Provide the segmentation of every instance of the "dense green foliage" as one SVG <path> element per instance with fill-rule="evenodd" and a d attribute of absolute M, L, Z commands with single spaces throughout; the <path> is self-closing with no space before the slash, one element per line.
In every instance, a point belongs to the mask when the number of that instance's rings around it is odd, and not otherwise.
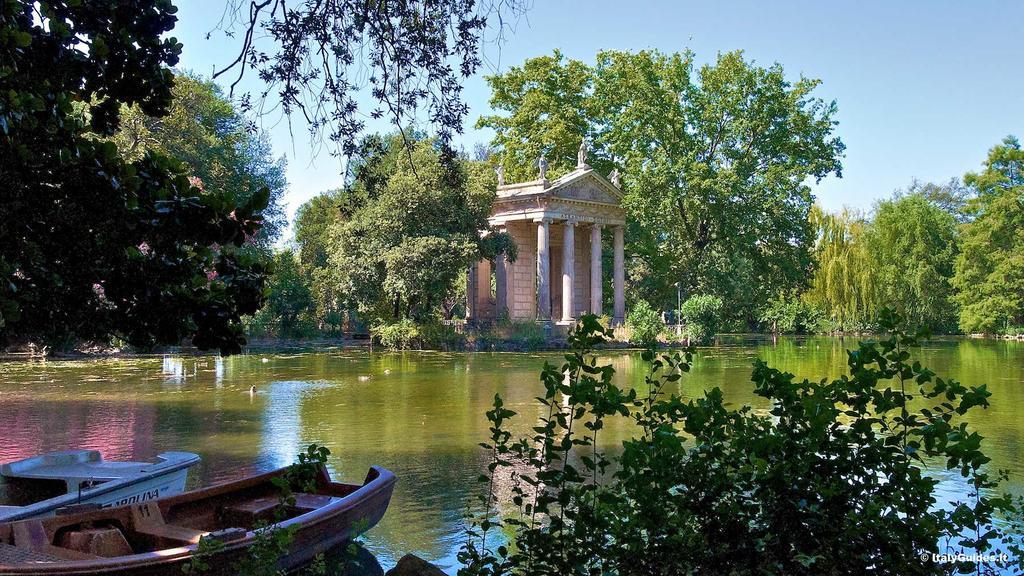
<path fill-rule="evenodd" d="M 813 200 L 805 181 L 839 173 L 843 144 L 833 135 L 836 106 L 812 95 L 819 82 L 803 78 L 791 83 L 777 64 L 766 69 L 744 59 L 739 51 L 720 55 L 715 62 L 698 68 L 691 53 L 666 55 L 652 50 L 636 53 L 609 51 L 599 53 L 593 67 L 556 55 L 533 59 L 489 80 L 493 89 L 491 106 L 504 114 L 482 117 L 477 125 L 494 128 L 498 160 L 510 175 L 533 177 L 533 161 L 544 150 L 555 174 L 575 167 L 575 152 L 582 137 L 593 143 L 592 165 L 606 174 L 614 164 L 624 172 L 625 205 L 630 217 L 630 290 L 661 309 L 675 303 L 675 282 L 683 282 L 685 294 L 712 294 L 723 298 L 725 315 L 751 321 L 770 295 L 804 285 L 810 269 L 811 228 L 806 219 Z"/>
<path fill-rule="evenodd" d="M 837 214 L 814 213 L 813 219 L 818 229 L 818 240 L 815 250 L 816 267 L 807 299 L 823 309 L 838 330 L 870 329 L 883 301 L 907 318 L 910 324 L 947 332 L 957 331 L 956 310 L 951 301 L 953 268 L 958 248 L 958 233 L 955 217 L 920 192 L 913 192 L 876 203 L 871 220 L 849 212 Z"/>
<path fill-rule="evenodd" d="M 316 196 L 299 208 L 294 232 L 299 256 L 299 272 L 311 298 L 307 315 L 319 330 L 339 329 L 354 315 L 387 343 L 402 347 L 426 345 L 434 341 L 445 347 L 453 345 L 451 330 L 439 325 L 438 320 L 451 318 L 457 303 L 464 298 L 465 270 L 480 258 L 493 259 L 501 251 L 514 260 L 515 248 L 506 234 L 494 231 L 482 237 L 478 231 L 488 229 L 487 218 L 495 192 L 495 175 L 487 164 L 451 156 L 433 140 L 414 134 L 365 137 L 351 163 L 352 178 L 346 187 Z"/>
<path fill-rule="evenodd" d="M 957 250 L 957 231 L 954 217 L 931 202 L 921 194 L 911 194 L 878 203 L 868 238 L 868 248 L 873 256 L 875 293 L 880 302 L 887 303 L 913 326 L 945 331 L 956 331 L 955 308 L 949 304 L 952 293 L 950 282 Z"/>
<path fill-rule="evenodd" d="M 494 112 L 479 119 L 477 126 L 495 130 L 494 141 L 476 162 L 460 160 L 456 169 L 445 164 L 448 155 L 421 135 L 411 135 L 399 146 L 395 137 L 369 137 L 357 149 L 352 180 L 345 188 L 315 197 L 300 209 L 296 223 L 303 273 L 315 303 L 315 324 L 328 333 L 357 318 L 382 327 L 407 317 L 423 323 L 436 318 L 451 318 L 465 298 L 462 272 L 474 253 L 490 258 L 508 240 L 492 234 L 474 247 L 465 214 L 455 211 L 447 223 L 405 208 L 425 206 L 444 197 L 449 175 L 464 173 L 477 226 L 481 229 L 493 178 L 486 165 L 501 165 L 510 181 L 534 179 L 540 155 L 549 161 L 549 179 L 574 169 L 581 138 L 592 147 L 587 161 L 598 171 L 623 170 L 624 205 L 628 210 L 627 291 L 640 308 L 633 316 L 634 335 L 647 343 L 665 329 L 659 322 L 640 322 L 641 314 L 653 317 L 675 304 L 678 285 L 683 295 L 719 298 L 719 310 L 691 323 L 690 341 L 707 342 L 716 331 L 766 330 L 774 332 L 871 331 L 883 303 L 907 318 L 911 326 L 943 331 L 1015 332 L 1021 324 L 1021 291 L 1016 289 L 1016 192 L 979 194 L 980 187 L 1013 189 L 1015 139 L 1003 144 L 986 173 L 938 184 L 917 182 L 876 204 L 870 213 L 826 213 L 814 206 L 807 182 L 840 172 L 844 146 L 834 134 L 836 106 L 815 96 L 817 80 L 787 80 L 781 66 L 760 67 L 737 52 L 720 55 L 713 63 L 697 67 L 692 54 L 603 51 L 592 66 L 554 52 L 489 78 Z M 984 258 L 957 257 L 966 238 Z M 420 179 L 415 154 L 431 156 Z M 987 285 L 980 293 L 965 288 L 983 278 Z M 429 201 L 418 198 L 417 186 L 430 187 Z M 984 235 L 991 227 L 1004 231 L 998 240 Z M 973 299 L 987 293 L 984 304 Z"/>
<path fill-rule="evenodd" d="M 25 0 L 0 1 L 0 177 L 4 194 L 0 207 L 0 338 L 6 341 L 38 341 L 63 347 L 84 339 L 105 342 L 116 336 L 138 347 L 177 342 L 190 337 L 196 346 L 235 353 L 244 341 L 239 317 L 257 310 L 262 303 L 265 265 L 239 249 L 260 230 L 269 192 L 261 188 L 240 204 L 235 194 L 199 190 L 190 183 L 186 166 L 153 150 L 129 163 L 106 138 L 117 134 L 122 107 L 135 106 L 152 118 L 167 114 L 175 78 L 168 67 L 176 64 L 182 45 L 166 34 L 175 26 L 175 8 L 168 0 L 139 0 L 129 4 L 114 0 L 33 2 Z"/>
<path fill-rule="evenodd" d="M 832 215 L 815 208 L 810 218 L 817 231 L 814 252 L 815 267 L 810 288 L 802 299 L 822 312 L 828 321 L 820 329 L 855 330 L 874 330 L 874 320 L 883 303 L 907 318 L 910 325 L 946 332 L 1016 334 L 1024 331 L 1024 182 L 1024 153 L 1016 139 L 1009 137 L 991 150 L 983 172 L 967 174 L 962 184 L 955 179 L 944 185 L 915 182 L 904 192 L 897 192 L 891 199 L 878 202 L 870 215 L 865 216 L 845 211 Z"/>
<path fill-rule="evenodd" d="M 286 224 L 281 199 L 287 186 L 284 158 L 274 160 L 267 134 L 255 131 L 216 84 L 190 75 L 176 75 L 172 91 L 172 100 L 165 115 L 157 117 L 147 115 L 137 106 L 122 106 L 120 128 L 112 139 L 128 162 L 138 161 L 152 150 L 185 163 L 197 187 L 206 192 L 233 197 L 242 205 L 265 187 L 270 192 L 267 208 L 261 212 L 263 225 L 253 242 L 264 252 L 268 252 Z"/>
<path fill-rule="evenodd" d="M 876 314 L 877 291 L 878 287 L 874 277 L 874 266 L 867 239 L 870 222 L 862 216 L 847 210 L 833 215 L 816 209 L 811 212 L 811 220 L 818 232 L 813 254 L 816 263 L 811 284 L 804 297 L 811 303 L 821 308 L 839 330 L 858 330 L 869 324 Z"/>
<path fill-rule="evenodd" d="M 343 329 L 347 315 L 340 288 L 333 278 L 333 273 L 329 265 L 330 235 L 333 226 L 348 219 L 357 205 L 354 197 L 345 190 L 334 190 L 319 194 L 300 206 L 294 222 L 294 239 L 299 248 L 300 263 L 315 304 L 314 309 L 310 311 L 318 330 L 327 333 L 337 333 Z"/>
<path fill-rule="evenodd" d="M 721 321 L 733 330 L 756 326 L 775 331 L 826 330 L 871 330 L 883 301 L 905 317 L 911 325 L 942 331 L 1015 332 L 1024 324 L 1020 247 L 1020 146 L 1012 137 L 992 151 L 984 173 L 941 184 L 915 182 L 863 216 L 849 211 L 828 215 L 814 208 L 806 181 L 841 171 L 842 144 L 834 135 L 836 106 L 813 96 L 819 82 L 803 78 L 790 83 L 779 66 L 759 67 L 737 52 L 720 55 L 714 63 L 696 67 L 692 53 L 666 55 L 655 51 L 599 53 L 593 66 L 555 54 L 533 58 L 489 79 L 494 113 L 481 117 L 476 126 L 495 130 L 493 162 L 502 165 L 512 181 L 535 178 L 537 157 L 546 156 L 552 178 L 575 168 L 578 143 L 586 139 L 593 150 L 588 161 L 601 173 L 619 167 L 624 173 L 624 204 L 630 217 L 627 281 L 632 300 L 651 302 L 658 311 L 673 306 L 679 281 L 685 295 L 706 294 L 722 298 Z M 963 244 L 972 250 L 958 259 Z"/>
<path fill-rule="evenodd" d="M 531 320 L 518 320 L 500 319 L 491 325 L 486 327 L 477 335 L 476 344 L 478 349 L 487 350 L 496 349 L 500 350 L 533 351 L 544 348 L 549 342 L 543 326 L 538 322 Z"/>
<path fill-rule="evenodd" d="M 177 20 L 172 0 L 6 1 L 0 5 L 0 176 L 5 186 L 0 218 L 0 339 L 5 342 L 42 342 L 64 347 L 86 339 L 105 343 L 117 338 L 142 347 L 191 339 L 195 345 L 234 353 L 244 341 L 239 318 L 257 311 L 263 300 L 266 257 L 284 221 L 277 199 L 284 187 L 283 163 L 271 160 L 268 141 L 250 127 L 213 84 L 171 73 L 182 47 L 169 33 Z M 239 56 L 213 75 L 258 69 L 264 97 L 275 95 L 284 113 L 303 112 L 314 135 L 329 134 L 339 151 L 353 152 L 365 116 L 391 115 L 398 123 L 417 117 L 424 104 L 444 143 L 457 130 L 465 113 L 459 81 L 479 66 L 482 35 L 489 21 L 523 13 L 518 1 L 491 5 L 442 1 L 424 7 L 394 3 L 368 9 L 360 3 L 228 3 L 220 32 L 239 39 Z M 324 310 L 318 327 L 341 326 L 337 309 L 322 302 L 323 290 L 313 290 Z M 353 97 L 365 87 L 378 109 L 358 105 Z M 254 99 L 246 95 L 238 100 L 247 112 Z"/>
<path fill-rule="evenodd" d="M 631 306 L 626 319 L 626 326 L 630 335 L 630 341 L 645 347 L 656 344 L 659 336 L 665 327 L 659 313 L 655 310 L 645 300 L 638 300 Z"/>
<path fill-rule="evenodd" d="M 481 238 L 477 231 L 489 228 L 486 221 L 495 192 L 493 173 L 464 163 L 444 161 L 431 140 L 421 140 L 413 146 L 408 159 L 400 137 L 393 137 L 385 142 L 382 155 L 369 157 L 357 174 L 353 187 L 369 199 L 354 211 L 350 219 L 334 227 L 331 233 L 329 261 L 345 299 L 366 319 L 379 320 L 409 318 L 424 320 L 432 315 L 454 288 L 461 273 L 480 257 L 494 257 L 493 250 L 499 240 L 508 240 L 504 234 Z"/>
<path fill-rule="evenodd" d="M 375 325 L 372 330 L 374 334 L 380 341 L 383 346 L 394 349 L 403 350 L 412 348 L 420 336 L 418 327 L 412 319 L 404 318 L 393 323 Z"/>
<path fill-rule="evenodd" d="M 592 135 L 591 93 L 593 86 L 593 69 L 581 61 L 567 59 L 557 50 L 550 56 L 540 56 L 528 59 L 520 67 L 512 66 L 503 74 L 487 77 L 492 93 L 490 102 L 492 109 L 502 113 L 483 116 L 476 123 L 477 128 L 491 128 L 496 132 L 491 146 L 499 152 L 494 160 L 505 168 L 508 182 L 530 181 L 538 177 L 538 158 L 543 155 L 549 164 L 548 177 L 554 179 L 575 169 L 581 139 Z M 591 142 L 595 148 L 588 157 L 588 162 L 606 175 L 611 168 L 597 142 Z"/>
<path fill-rule="evenodd" d="M 967 207 L 971 220 L 963 227 L 961 247 L 953 283 L 957 291 L 956 301 L 960 306 L 960 325 L 965 332 L 1010 333 L 1024 333 L 1024 150 L 1015 138 L 1009 137 L 991 150 L 982 172 L 965 176 L 965 183 L 977 191 L 977 195 Z"/>
<path fill-rule="evenodd" d="M 274 273 L 270 280 L 266 305 L 250 321 L 249 332 L 263 336 L 273 336 L 281 338 L 299 338 L 312 335 L 316 332 L 311 315 L 314 305 L 309 286 L 304 277 L 297 256 L 292 249 L 284 249 L 274 255 Z"/>
<path fill-rule="evenodd" d="M 773 334 L 785 333 L 806 334 L 832 331 L 832 326 L 820 309 L 798 293 L 793 292 L 788 294 L 782 294 L 770 300 L 762 310 L 759 321 L 764 330 Z"/>
<path fill-rule="evenodd" d="M 684 326 L 684 334 L 689 342 L 693 344 L 707 344 L 711 342 L 719 329 L 723 302 L 721 298 L 711 295 L 694 295 L 682 303 L 680 311 L 680 318 Z"/>
<path fill-rule="evenodd" d="M 1014 554 L 1007 563 L 1019 570 L 1023 561 L 1017 543 L 996 524 L 1001 516 L 1015 511 L 1009 496 L 992 495 L 1001 479 L 986 472 L 982 439 L 964 422 L 963 415 L 989 406 L 986 386 L 967 386 L 933 373 L 911 357 L 918 339 L 897 330 L 898 318 L 884 312 L 879 325 L 892 334 L 878 342 L 865 342 L 849 353 L 849 374 L 837 379 L 801 380 L 756 360 L 752 374 L 755 393 L 770 401 L 769 413 L 728 405 L 717 386 L 693 399 L 682 391 L 694 351 L 664 355 L 644 354 L 651 363 L 645 386 L 626 390 L 614 384 L 614 367 L 591 355 L 591 349 L 611 336 L 592 316 L 584 317 L 569 339 L 573 349 L 561 366 L 546 364 L 542 373 L 541 418 L 531 438 L 513 438 L 506 425 L 517 413 L 506 408 L 498 395 L 490 412 L 491 438 L 481 446 L 490 453 L 479 516 L 473 519 L 462 551 L 460 576 L 516 574 L 942 574 L 974 571 L 976 564 L 954 556 L 949 564 L 932 561 L 933 552 L 987 552 L 998 546 Z M 637 423 L 637 435 L 612 455 L 600 449 L 599 437 L 606 420 L 625 415 Z M 971 487 L 969 498 L 946 503 L 924 465 L 939 461 Z"/>

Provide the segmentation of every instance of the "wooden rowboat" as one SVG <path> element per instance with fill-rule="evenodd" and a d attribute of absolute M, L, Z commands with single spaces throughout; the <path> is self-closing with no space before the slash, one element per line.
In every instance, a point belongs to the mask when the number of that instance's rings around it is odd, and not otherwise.
<path fill-rule="evenodd" d="M 0 575 L 27 575 L 96 576 L 100 575 L 181 576 L 184 566 L 198 555 L 206 566 L 201 574 L 220 575 L 236 574 L 235 565 L 248 557 L 262 530 L 290 529 L 293 534 L 286 553 L 278 559 L 278 569 L 291 570 L 308 564 L 318 555 L 358 536 L 378 523 L 388 507 L 396 480 L 392 473 L 380 467 L 371 467 L 362 486 L 333 482 L 322 466 L 315 482 L 315 490 L 295 494 L 282 505 L 282 493 L 274 478 L 285 478 L 288 468 L 167 498 L 114 508 L 59 511 L 55 517 L 0 523 Z"/>

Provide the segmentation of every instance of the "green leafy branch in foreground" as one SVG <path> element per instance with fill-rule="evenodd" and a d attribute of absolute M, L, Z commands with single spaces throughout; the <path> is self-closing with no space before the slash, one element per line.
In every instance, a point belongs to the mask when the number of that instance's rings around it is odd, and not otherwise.
<path fill-rule="evenodd" d="M 473 519 L 459 557 L 464 564 L 460 576 L 511 574 L 915 574 L 986 573 L 1024 566 L 1020 549 L 1004 519 L 1020 521 L 1018 509 L 1009 496 L 995 493 L 1006 472 L 990 473 L 981 438 L 963 419 L 964 414 L 988 407 L 990 394 L 985 386 L 968 386 L 940 377 L 913 359 L 911 352 L 925 334 L 910 335 L 900 330 L 902 318 L 885 311 L 879 321 L 890 335 L 879 342 L 866 342 L 848 353 L 848 374 L 836 379 L 802 380 L 757 361 L 751 374 L 755 393 L 769 401 L 768 409 L 727 407 L 719 387 L 688 400 L 677 392 L 683 374 L 690 370 L 693 349 L 662 355 L 645 352 L 650 368 L 642 390 L 624 390 L 613 384 L 614 369 L 592 354 L 593 347 L 610 337 L 593 316 L 584 317 L 569 338 L 573 348 L 560 367 L 545 365 L 541 378 L 546 392 L 538 400 L 546 414 L 529 438 L 514 439 L 507 425 L 515 415 L 498 396 L 490 413 L 491 439 L 482 446 L 491 452 L 481 515 Z M 613 415 L 630 417 L 638 433 L 612 456 L 601 451 L 596 436 Z M 934 562 L 933 553 L 1007 553 L 1005 560 L 979 563 L 954 556 L 951 562 Z M 939 475 L 945 466 L 947 481 L 966 485 L 965 497 L 951 502 L 939 501 Z"/>

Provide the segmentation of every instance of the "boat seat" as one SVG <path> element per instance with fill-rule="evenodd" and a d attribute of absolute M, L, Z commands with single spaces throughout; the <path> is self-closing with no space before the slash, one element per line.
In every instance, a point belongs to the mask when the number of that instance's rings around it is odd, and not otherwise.
<path fill-rule="evenodd" d="M 319 509 L 329 504 L 337 498 L 327 495 L 322 495 L 306 493 L 298 493 L 293 496 L 295 496 L 295 502 L 294 507 L 304 513 Z"/>
<path fill-rule="evenodd" d="M 81 528 L 63 533 L 58 540 L 61 547 L 102 557 L 112 557 L 123 556 L 132 554 L 133 550 L 122 532 L 117 527 L 108 526 L 104 527 L 93 527 Z"/>
<path fill-rule="evenodd" d="M 225 506 L 222 511 L 222 517 L 226 523 L 236 525 L 251 525 L 259 520 L 270 521 L 275 520 L 274 512 L 282 502 L 278 496 L 268 496 L 244 501 Z M 323 507 L 331 502 L 335 498 L 331 496 L 306 493 L 294 493 L 294 504 L 287 507 L 294 513 L 303 514 Z"/>
<path fill-rule="evenodd" d="M 243 501 L 224 506 L 222 510 L 222 517 L 227 524 L 240 525 L 250 525 L 261 519 L 268 520 L 272 519 L 274 510 L 279 506 L 281 500 L 277 497 L 264 497 Z"/>
<path fill-rule="evenodd" d="M 10 548 L 20 549 L 22 553 L 33 556 L 51 558 L 48 560 L 34 560 L 39 561 L 86 560 L 101 558 L 99 556 L 55 546 L 51 542 L 50 537 L 42 523 L 37 520 L 28 520 L 15 523 L 11 526 L 15 545 Z M 6 548 L 5 552 L 14 553 Z"/>
<path fill-rule="evenodd" d="M 143 503 L 132 507 L 133 528 L 138 533 L 181 544 L 193 544 L 198 543 L 201 537 L 208 532 L 166 523 L 159 506 L 149 503 Z"/>

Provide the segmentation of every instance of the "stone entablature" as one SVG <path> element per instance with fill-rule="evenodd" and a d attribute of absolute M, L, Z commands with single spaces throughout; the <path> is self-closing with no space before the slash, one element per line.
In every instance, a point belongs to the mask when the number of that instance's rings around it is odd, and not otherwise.
<path fill-rule="evenodd" d="M 467 291 L 467 320 L 491 319 L 504 314 L 516 320 L 532 319 L 570 323 L 583 313 L 603 314 L 602 290 L 604 274 L 601 255 L 603 230 L 611 227 L 613 236 L 613 317 L 616 324 L 624 321 L 624 240 L 625 212 L 621 206 L 622 193 L 618 186 L 595 171 L 585 162 L 586 150 L 582 145 L 577 169 L 553 181 L 545 179 L 546 163 L 541 159 L 541 178 L 530 182 L 506 184 L 500 171 L 497 195 L 488 222 L 494 228 L 508 232 L 517 245 L 518 257 L 515 263 L 499 257 L 495 262 L 481 261 L 470 270 Z M 611 176 L 613 181 L 618 182 L 617 170 Z"/>
<path fill-rule="evenodd" d="M 625 213 L 621 206 L 621 191 L 590 167 L 571 172 L 555 181 L 542 180 L 499 186 L 489 222 L 494 227 L 509 221 L 548 218 L 555 220 L 574 220 L 579 222 L 598 223 L 607 226 L 625 226 Z"/>

